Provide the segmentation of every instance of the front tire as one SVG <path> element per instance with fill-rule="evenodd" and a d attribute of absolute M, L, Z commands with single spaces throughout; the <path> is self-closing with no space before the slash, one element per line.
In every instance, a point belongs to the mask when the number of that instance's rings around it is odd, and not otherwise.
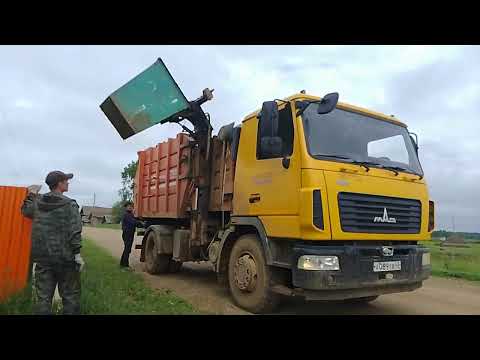
<path fill-rule="evenodd" d="M 240 237 L 235 243 L 230 254 L 228 270 L 228 278 L 230 291 L 236 305 L 253 313 L 268 313 L 273 311 L 278 304 L 279 300 L 278 296 L 271 291 L 271 271 L 265 260 L 263 249 L 257 236 L 253 234 L 248 234 Z"/>

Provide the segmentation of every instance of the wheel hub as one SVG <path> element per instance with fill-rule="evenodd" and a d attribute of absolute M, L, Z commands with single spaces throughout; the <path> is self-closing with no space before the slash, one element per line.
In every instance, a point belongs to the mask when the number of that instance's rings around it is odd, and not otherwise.
<path fill-rule="evenodd" d="M 246 254 L 238 258 L 234 270 L 234 276 L 235 282 L 238 288 L 243 291 L 251 292 L 255 289 L 257 280 L 257 270 L 256 265 L 254 259 L 250 255 Z"/>

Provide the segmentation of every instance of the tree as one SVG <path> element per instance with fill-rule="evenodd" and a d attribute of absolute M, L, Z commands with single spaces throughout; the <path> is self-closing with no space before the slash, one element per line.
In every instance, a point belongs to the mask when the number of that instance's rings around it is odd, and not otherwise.
<path fill-rule="evenodd" d="M 120 223 L 125 212 L 124 202 L 120 200 L 116 202 L 115 202 L 112 207 L 112 212 L 113 222 L 116 223 Z"/>
<path fill-rule="evenodd" d="M 121 220 L 125 212 L 125 208 L 124 206 L 127 201 L 133 201 L 134 187 L 134 181 L 138 165 L 138 161 L 132 161 L 125 167 L 121 173 L 122 183 L 122 187 L 119 191 L 120 200 L 114 203 L 112 207 L 112 213 L 113 219 L 115 223 L 119 223 Z"/>
<path fill-rule="evenodd" d="M 122 188 L 118 191 L 122 202 L 131 201 L 133 200 L 134 186 L 134 180 L 138 165 L 138 159 L 137 161 L 133 161 L 128 164 L 123 170 L 121 174 L 122 180 Z"/>

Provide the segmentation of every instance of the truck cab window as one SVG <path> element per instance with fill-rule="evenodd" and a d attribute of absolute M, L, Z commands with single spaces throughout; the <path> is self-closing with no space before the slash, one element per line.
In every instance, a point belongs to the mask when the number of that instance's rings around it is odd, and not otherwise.
<path fill-rule="evenodd" d="M 262 154 L 260 146 L 260 121 L 257 133 L 257 159 L 261 159 L 278 158 L 284 157 L 291 156 L 293 152 L 293 147 L 294 131 L 292 113 L 290 104 L 289 104 L 279 111 L 278 137 L 282 138 L 282 155 L 273 157 L 266 154 Z"/>
<path fill-rule="evenodd" d="M 405 164 L 409 164 L 409 155 L 406 149 L 404 138 L 400 134 L 395 136 L 389 137 L 372 141 L 367 144 L 368 148 L 368 157 L 378 159 L 378 158 L 401 163 Z"/>

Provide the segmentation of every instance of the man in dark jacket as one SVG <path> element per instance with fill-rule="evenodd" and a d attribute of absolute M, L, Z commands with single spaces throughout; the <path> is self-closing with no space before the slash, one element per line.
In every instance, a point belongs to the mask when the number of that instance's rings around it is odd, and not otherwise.
<path fill-rule="evenodd" d="M 51 314 L 52 308 L 52 301 L 57 285 L 62 302 L 64 314 L 80 314 L 80 272 L 84 266 L 84 262 L 80 254 L 82 225 L 77 202 L 63 195 L 64 192 L 68 191 L 69 181 L 74 174 L 66 174 L 60 171 L 53 171 L 48 174 L 45 181 L 50 188 L 50 192 L 41 196 L 31 192 L 27 196 L 22 207 L 23 215 L 33 220 L 31 237 L 32 243 L 31 260 L 36 263 L 35 270 L 35 287 L 37 298 L 35 306 L 35 314 Z"/>
<path fill-rule="evenodd" d="M 128 268 L 129 266 L 129 257 L 134 240 L 135 232 L 136 227 L 142 226 L 142 222 L 136 219 L 133 214 L 133 205 L 131 202 L 127 202 L 124 206 L 126 211 L 122 219 L 122 237 L 124 244 L 124 250 L 120 262 L 120 266 Z"/>

